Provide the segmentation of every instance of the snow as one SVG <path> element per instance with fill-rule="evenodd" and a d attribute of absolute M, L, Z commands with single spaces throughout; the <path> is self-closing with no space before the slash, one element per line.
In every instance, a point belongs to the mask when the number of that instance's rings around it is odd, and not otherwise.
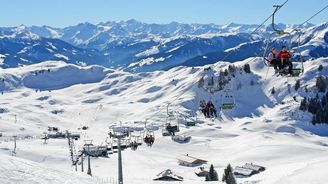
<path fill-rule="evenodd" d="M 145 57 L 159 53 L 159 50 L 157 46 L 154 46 L 149 49 L 137 54 L 136 57 Z"/>
<path fill-rule="evenodd" d="M 96 178 L 103 180 L 117 179 L 117 154 L 109 155 L 109 158 L 91 158 L 92 178 L 85 173 L 75 172 L 71 164 L 66 139 L 50 139 L 46 145 L 40 137 L 48 126 L 55 126 L 63 130 L 81 133 L 81 140 L 75 141 L 76 149 L 82 148 L 85 140 L 93 139 L 95 145 L 104 145 L 111 125 L 118 125 L 120 120 L 126 126 L 137 128 L 145 127 L 143 121 L 148 120 L 148 125 L 154 127 L 156 136 L 154 146 L 148 147 L 144 144 L 135 151 L 128 149 L 122 152 L 124 166 L 123 171 L 125 183 L 138 184 L 159 183 L 152 179 L 163 170 L 170 169 L 185 180 L 180 183 L 195 184 L 206 183 L 203 178 L 197 177 L 194 172 L 195 168 L 179 166 L 176 158 L 181 155 L 188 154 L 207 160 L 209 164 L 213 164 L 221 179 L 224 168 L 230 163 L 233 168 L 248 163 L 255 163 L 266 168 L 265 171 L 247 178 L 237 178 L 238 183 L 276 184 L 280 183 L 299 184 L 322 184 L 328 179 L 326 172 L 328 165 L 328 126 L 314 126 L 309 122 L 312 116 L 299 110 L 299 103 L 293 100 L 294 95 L 299 100 L 305 95 L 310 95 L 315 92 L 305 93 L 303 87 L 307 85 L 311 91 L 315 83 L 315 76 L 319 74 L 317 68 L 321 63 L 326 69 L 320 73 L 327 76 L 328 58 L 321 58 L 311 61 L 305 62 L 305 73 L 298 78 L 275 77 L 273 69 L 268 70 L 260 58 L 250 58 L 233 64 L 240 67 L 249 62 L 253 74 L 236 74 L 232 87 L 236 103 L 236 109 L 219 113 L 219 117 L 213 121 L 206 119 L 197 111 L 199 101 L 211 99 L 219 110 L 222 92 L 211 94 L 198 87 L 196 83 L 202 75 L 205 67 L 177 67 L 167 71 L 159 71 L 147 73 L 129 73 L 96 66 L 83 67 L 56 61 L 50 61 L 18 68 L 0 69 L 0 78 L 6 79 L 5 83 L 0 83 L 0 91 L 5 91 L 0 97 L 0 107 L 6 110 L 0 114 L 0 131 L 3 135 L 0 139 L 0 183 L 89 183 L 95 183 Z M 183 117 L 178 117 L 181 132 L 193 138 L 187 143 L 179 143 L 172 141 L 170 137 L 161 137 L 161 128 L 166 119 L 166 107 L 170 101 L 169 110 L 192 116 L 196 114 L 200 122 L 194 127 L 185 127 Z M 16 155 L 10 156 L 13 149 L 12 135 L 18 135 Z M 218 62 L 214 71 L 227 68 L 230 63 Z M 292 87 L 299 78 L 302 82 L 300 91 L 295 91 Z M 34 71 L 47 70 L 51 71 L 35 75 Z M 274 86 L 277 94 L 271 94 L 270 90 Z M 82 126 L 88 126 L 88 130 L 77 130 Z M 59 114 L 50 113 L 56 110 L 64 110 Z M 241 88 L 237 87 L 241 82 Z M 254 85 L 250 84 L 253 79 Z"/>
<path fill-rule="evenodd" d="M 54 55 L 55 57 L 63 59 L 67 61 L 70 59 L 66 56 L 61 54 L 59 54 L 58 53 Z"/>
<path fill-rule="evenodd" d="M 56 46 L 54 46 L 51 42 L 47 42 L 47 43 L 51 48 L 53 50 L 57 50 Z"/>
<path fill-rule="evenodd" d="M 53 39 L 54 38 L 60 38 L 61 34 L 57 31 L 49 27 L 46 27 L 46 28 L 50 33 Z"/>
<path fill-rule="evenodd" d="M 153 63 L 161 62 L 165 61 L 165 58 L 161 57 L 160 58 L 148 57 L 150 58 L 143 59 L 137 62 L 133 63 L 132 63 L 128 66 L 131 67 L 138 66 L 149 65 Z"/>
<path fill-rule="evenodd" d="M 0 177 L 0 183 L 7 184 L 15 183 L 26 184 L 42 184 L 47 183 L 60 184 L 64 183 L 68 184 L 72 184 L 79 183 L 86 184 L 96 182 L 92 178 L 87 176 L 76 173 L 69 171 L 63 171 L 56 169 L 40 164 L 15 157 L 10 156 L 1 154 L 0 159 L 1 157 L 2 163 L 1 161 L 2 166 L 0 169 L 1 174 Z"/>

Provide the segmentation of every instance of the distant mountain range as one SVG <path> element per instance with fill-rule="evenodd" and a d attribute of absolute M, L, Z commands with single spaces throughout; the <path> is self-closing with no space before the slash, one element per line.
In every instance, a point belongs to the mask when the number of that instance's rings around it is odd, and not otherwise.
<path fill-rule="evenodd" d="M 64 28 L 55 28 L 48 26 L 30 26 L 4 27 L 0 28 L 0 66 L 4 68 L 31 64 L 41 62 L 45 60 L 62 60 L 69 63 L 76 63 L 82 65 L 98 64 L 108 67 L 122 69 L 128 71 L 144 71 L 165 70 L 179 65 L 196 66 L 213 63 L 223 59 L 233 62 L 253 56 L 262 55 L 266 40 L 271 31 L 271 27 L 261 27 L 257 34 L 251 34 L 259 25 L 246 25 L 233 23 L 226 25 L 204 24 L 183 24 L 175 22 L 168 24 L 148 24 L 132 20 L 127 21 L 109 22 L 96 24 L 84 23 Z M 300 45 L 298 45 L 298 37 L 295 31 L 291 36 L 291 46 L 302 53 L 306 58 L 315 58 L 328 55 L 328 22 L 317 25 L 308 24 L 300 28 L 302 33 Z M 280 46 L 288 43 L 289 38 L 285 37 L 274 37 L 273 46 Z M 291 30 L 298 25 L 290 25 L 278 24 L 279 29 Z M 230 56 L 225 58 L 226 54 Z"/>

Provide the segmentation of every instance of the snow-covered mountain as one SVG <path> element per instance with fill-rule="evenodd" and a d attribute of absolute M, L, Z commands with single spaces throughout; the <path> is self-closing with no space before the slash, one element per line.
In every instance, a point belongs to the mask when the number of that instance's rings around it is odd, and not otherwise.
<path fill-rule="evenodd" d="M 72 45 L 59 39 L 53 38 L 46 38 L 27 31 L 25 26 L 19 26 L 21 27 L 12 28 L 0 29 L 0 52 L 3 57 L 3 61 L 1 63 L 1 67 L 14 67 L 36 63 L 51 59 L 54 60 L 64 60 L 69 63 L 73 63 L 85 65 L 98 64 L 105 65 L 106 57 L 101 53 L 93 49 L 83 49 Z"/>
<path fill-rule="evenodd" d="M 47 26 L 30 26 L 32 27 L 21 26 L 10 28 L 0 28 L 0 54 L 5 55 L 6 59 L 2 63 L 2 67 L 13 67 L 48 60 L 65 59 L 72 63 L 99 64 L 108 67 L 119 68 L 128 71 L 143 71 L 166 70 L 176 66 L 184 65 L 187 66 L 200 66 L 206 64 L 213 63 L 229 54 L 224 60 L 232 62 L 245 59 L 249 57 L 258 56 L 262 54 L 267 39 L 269 34 L 272 30 L 271 26 L 261 28 L 258 34 L 250 34 L 258 25 L 245 25 L 232 23 L 227 25 L 203 24 L 183 24 L 175 22 L 168 24 L 148 24 L 132 20 L 128 21 L 112 22 L 106 22 L 97 24 L 83 23 L 77 25 L 64 28 L 54 28 Z M 327 23 L 316 25 L 307 24 L 301 27 L 301 44 L 299 49 L 306 58 L 316 58 L 327 55 Z M 279 46 L 288 43 L 288 38 L 284 37 L 274 37 L 275 43 L 272 45 Z M 298 39 L 295 31 L 292 35 L 293 39 L 291 47 L 297 50 L 298 44 Z M 291 25 L 277 24 L 279 28 L 290 31 L 298 25 Z"/>
<path fill-rule="evenodd" d="M 299 77 L 275 76 L 272 68 L 268 70 L 260 58 L 249 58 L 235 63 L 233 68 L 229 62 L 218 62 L 214 65 L 207 65 L 203 67 L 176 67 L 169 70 L 144 73 L 130 73 L 98 66 L 83 67 L 56 61 L 50 61 L 17 68 L 0 69 L 0 89 L 3 93 L 0 97 L 0 132 L 2 136 L 0 140 L 0 183 L 109 183 L 117 178 L 117 154 L 112 154 L 107 158 L 91 158 L 92 177 L 80 172 L 80 164 L 77 173 L 72 173 L 75 169 L 71 164 L 67 140 L 63 139 L 50 139 L 46 145 L 40 137 L 47 129 L 49 125 L 81 134 L 81 139 L 74 141 L 76 150 L 81 149 L 86 140 L 92 139 L 95 145 L 109 145 L 108 126 L 118 125 L 120 121 L 126 126 L 141 130 L 145 125 L 144 121 L 148 118 L 148 124 L 154 129 L 155 143 L 151 148 L 144 144 L 135 151 L 129 149 L 123 150 L 124 182 L 133 184 L 160 183 L 152 180 L 156 175 L 166 169 L 171 169 L 183 177 L 186 184 L 208 183 L 194 173 L 197 168 L 181 166 L 177 162 L 177 158 L 184 153 L 207 160 L 218 172 L 220 180 L 224 169 L 229 162 L 234 167 L 250 162 L 266 167 L 265 171 L 250 177 L 237 177 L 238 183 L 249 184 L 273 184 L 284 183 L 293 184 L 324 183 L 328 178 L 326 171 L 328 163 L 328 126 L 323 124 L 314 125 L 311 123 L 312 115 L 299 109 L 302 97 L 321 97 L 325 94 L 316 90 L 316 77 L 320 75 L 328 76 L 328 57 L 304 62 L 305 72 Z M 186 143 L 175 142 L 169 137 L 163 137 L 161 128 L 167 120 L 167 103 L 171 103 L 168 110 L 177 116 L 173 123 L 179 122 L 181 135 L 191 135 L 191 140 Z M 200 100 L 212 100 L 218 110 L 219 117 L 213 121 L 205 118 L 198 110 Z M 227 78 L 227 84 L 220 90 L 208 92 L 210 77 L 214 77 L 214 87 L 220 86 L 219 78 Z M 233 96 L 236 107 L 232 110 L 220 110 L 226 96 Z M 195 118 L 197 114 L 198 121 L 195 127 L 186 126 L 187 118 Z M 15 156 L 11 156 L 13 149 L 13 134 L 18 138 Z M 250 74 L 243 69 L 246 64 L 250 64 Z M 301 81 L 299 89 L 294 88 L 297 80 Z M 88 130 L 82 130 L 81 126 L 87 126 Z M 227 74 L 221 75 L 227 69 Z M 136 135 L 143 134 L 135 131 Z M 323 69 L 318 70 L 321 64 Z"/>

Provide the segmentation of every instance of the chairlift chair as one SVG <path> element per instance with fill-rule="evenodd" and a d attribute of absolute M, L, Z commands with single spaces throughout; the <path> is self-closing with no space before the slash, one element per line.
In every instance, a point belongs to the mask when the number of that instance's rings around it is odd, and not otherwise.
<path fill-rule="evenodd" d="M 152 146 L 155 140 L 155 134 L 153 128 L 154 127 L 147 127 L 147 121 L 145 121 L 145 126 L 143 134 L 143 140 L 147 145 L 148 146 Z"/>
<path fill-rule="evenodd" d="M 162 129 L 163 132 L 162 133 L 163 136 L 170 136 L 175 134 L 175 133 L 180 131 L 179 128 L 179 124 L 178 120 L 175 115 L 174 115 L 170 113 L 169 112 L 166 118 L 166 121 Z"/>
<path fill-rule="evenodd" d="M 133 151 L 137 150 L 137 149 L 140 144 L 141 146 L 143 141 L 142 139 L 142 135 L 141 131 L 139 135 L 134 134 L 134 132 L 130 132 L 130 146 Z"/>
<path fill-rule="evenodd" d="M 221 98 L 222 102 L 221 100 L 221 109 L 224 110 L 230 110 L 234 109 L 236 105 L 235 104 L 235 100 L 233 95 L 228 93 L 227 93 L 221 96 Z"/>

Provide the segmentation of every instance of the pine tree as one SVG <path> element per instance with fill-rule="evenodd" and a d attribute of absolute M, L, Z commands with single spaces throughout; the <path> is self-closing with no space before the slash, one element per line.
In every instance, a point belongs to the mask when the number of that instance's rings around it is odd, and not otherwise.
<path fill-rule="evenodd" d="M 226 184 L 236 184 L 236 181 L 233 174 L 232 168 L 230 164 L 229 163 L 226 169 L 224 169 L 224 173 L 222 179 L 223 182 L 226 182 Z"/>
<path fill-rule="evenodd" d="M 208 175 L 206 175 L 205 181 L 218 181 L 218 175 L 216 171 L 215 170 L 213 165 L 211 165 L 210 168 Z"/>
<path fill-rule="evenodd" d="M 323 109 L 323 123 L 328 124 L 328 105 L 326 105 Z"/>
<path fill-rule="evenodd" d="M 198 87 L 201 88 L 204 86 L 204 78 L 202 77 L 198 82 Z"/>
<path fill-rule="evenodd" d="M 313 114 L 316 114 L 317 111 L 320 106 L 320 104 L 317 99 L 318 98 L 311 98 L 308 103 L 308 111 Z"/>
<path fill-rule="evenodd" d="M 304 99 L 301 101 L 300 106 L 300 110 L 305 111 L 309 110 L 308 109 L 307 99 L 305 96 Z"/>
<path fill-rule="evenodd" d="M 316 125 L 316 117 L 317 116 L 313 115 L 312 120 L 312 124 L 315 125 Z"/>
<path fill-rule="evenodd" d="M 205 181 L 211 181 L 210 178 L 209 174 L 207 174 L 205 178 Z"/>
<path fill-rule="evenodd" d="M 317 77 L 316 80 L 316 87 L 317 87 L 319 92 L 325 92 L 327 87 L 327 81 L 326 77 L 325 77 L 321 75 Z"/>
<path fill-rule="evenodd" d="M 229 65 L 228 68 L 230 74 L 234 74 L 235 72 L 236 67 L 233 65 Z"/>
<path fill-rule="evenodd" d="M 323 66 L 321 65 L 319 65 L 318 70 L 318 71 L 322 71 L 323 70 Z"/>
<path fill-rule="evenodd" d="M 297 80 L 295 84 L 295 90 L 297 91 L 300 87 L 300 80 Z"/>
<path fill-rule="evenodd" d="M 246 73 L 251 73 L 250 65 L 249 64 L 245 64 L 243 68 Z"/>
<path fill-rule="evenodd" d="M 274 86 L 271 90 L 271 94 L 275 94 L 275 89 Z"/>
<path fill-rule="evenodd" d="M 320 108 L 316 111 L 315 118 L 315 123 L 320 123 L 318 124 L 325 122 L 323 120 L 325 119 L 323 118 L 324 116 L 323 110 Z"/>
<path fill-rule="evenodd" d="M 327 105 L 327 97 L 325 96 L 323 96 L 321 100 L 321 106 L 324 107 Z"/>
<path fill-rule="evenodd" d="M 224 76 L 228 76 L 229 74 L 228 70 L 226 68 L 224 71 Z"/>

